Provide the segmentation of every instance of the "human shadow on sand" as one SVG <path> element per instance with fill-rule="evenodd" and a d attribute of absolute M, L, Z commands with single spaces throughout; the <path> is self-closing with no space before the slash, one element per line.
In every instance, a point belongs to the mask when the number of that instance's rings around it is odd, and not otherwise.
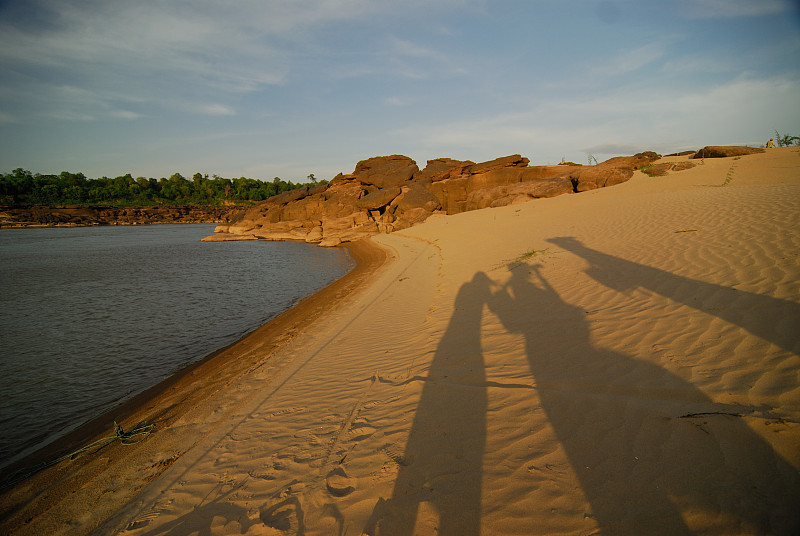
<path fill-rule="evenodd" d="M 414 535 L 417 529 L 446 536 L 467 536 L 480 534 L 481 491 L 483 458 L 486 440 L 486 421 L 487 401 L 486 376 L 480 340 L 480 328 L 483 311 L 490 296 L 489 277 L 479 272 L 471 281 L 462 285 L 455 300 L 455 311 L 439 344 L 424 382 L 420 399 L 403 456 L 398 460 L 400 467 L 391 498 L 387 501 L 380 500 L 364 532 L 371 535 Z M 422 508 L 433 509 L 432 515 L 418 521 L 423 525 L 433 522 L 436 526 L 419 529 L 417 523 Z"/>
<path fill-rule="evenodd" d="M 720 285 L 699 281 L 659 269 L 618 258 L 587 247 L 574 237 L 557 237 L 547 241 L 583 258 L 589 265 L 586 273 L 602 284 L 619 291 L 643 288 L 707 313 L 733 324 L 794 354 L 800 354 L 800 304 L 793 302 Z"/>
<path fill-rule="evenodd" d="M 508 331 L 524 335 L 527 357 L 541 404 L 579 482 L 601 534 L 664 534 L 723 533 L 800 534 L 800 475 L 739 417 L 714 402 L 694 385 L 653 363 L 592 345 L 590 329 L 583 310 L 562 300 L 536 267 L 523 264 L 512 267 L 510 281 L 490 298 L 489 305 Z M 637 265 L 589 250 L 571 238 L 551 241 L 589 258 L 595 277 L 606 275 L 623 285 L 636 284 Z M 691 288 L 683 289 L 687 296 L 717 296 L 723 289 L 692 280 L 674 281 L 678 276 L 665 272 L 659 275 Z M 718 316 L 756 331 L 744 318 L 726 310 Z M 786 337 L 761 331 L 761 335 L 782 346 L 794 346 Z"/>
<path fill-rule="evenodd" d="M 480 272 L 460 288 L 454 303 L 455 311 L 433 357 L 425 382 L 390 499 L 379 501 L 363 533 L 371 535 L 412 535 L 418 530 L 445 535 L 476 535 L 480 533 L 482 475 L 487 433 L 488 385 L 480 338 L 481 319 L 487 307 L 498 317 L 507 331 L 524 336 L 526 355 L 539 400 L 589 503 L 589 513 L 600 534 L 677 535 L 708 533 L 800 534 L 800 474 L 761 437 L 752 430 L 734 408 L 717 404 L 693 384 L 641 356 L 632 356 L 594 346 L 584 311 L 562 299 L 534 265 L 515 264 L 508 282 L 502 287 Z M 783 348 L 794 349 L 797 342 L 785 329 L 796 317 L 767 329 L 748 318 L 747 310 L 758 310 L 759 314 L 796 315 L 796 304 L 696 281 L 589 250 L 573 239 L 552 239 L 554 243 L 587 258 L 591 265 L 589 274 L 617 289 L 643 286 L 745 328 Z"/>

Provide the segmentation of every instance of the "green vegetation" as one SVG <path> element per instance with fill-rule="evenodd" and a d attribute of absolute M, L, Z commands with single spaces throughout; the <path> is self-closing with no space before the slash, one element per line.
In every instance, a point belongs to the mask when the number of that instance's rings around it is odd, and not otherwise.
<path fill-rule="evenodd" d="M 0 204 L 25 204 L 68 205 L 97 204 L 117 206 L 134 206 L 163 204 L 178 205 L 186 204 L 217 205 L 226 203 L 247 204 L 263 200 L 283 192 L 307 186 L 275 178 L 270 182 L 246 178 L 231 179 L 195 173 L 190 180 L 176 173 L 167 178 L 154 179 L 141 177 L 135 178 L 128 174 L 111 179 L 107 177 L 87 179 L 83 173 L 63 172 L 57 175 L 43 175 L 18 168 L 9 174 L 0 174 Z M 327 182 L 314 179 L 313 184 L 323 184 Z"/>
<path fill-rule="evenodd" d="M 796 146 L 800 145 L 800 137 L 787 134 L 782 135 L 775 129 L 775 141 L 778 147 L 783 147 Z"/>
<path fill-rule="evenodd" d="M 726 175 L 726 179 L 722 185 L 723 187 L 728 185 L 733 180 L 734 170 L 736 163 L 734 162 L 730 167 Z"/>
<path fill-rule="evenodd" d="M 675 162 L 666 162 L 659 164 L 651 163 L 646 165 L 638 170 L 646 174 L 651 177 L 656 177 L 663 176 L 667 175 L 667 172 Z"/>
<path fill-rule="evenodd" d="M 505 267 L 510 270 L 511 270 L 521 265 L 527 264 L 533 258 L 544 254 L 549 250 L 547 249 L 540 250 L 532 249 L 511 260 L 505 261 L 493 267 L 493 270 Z"/>

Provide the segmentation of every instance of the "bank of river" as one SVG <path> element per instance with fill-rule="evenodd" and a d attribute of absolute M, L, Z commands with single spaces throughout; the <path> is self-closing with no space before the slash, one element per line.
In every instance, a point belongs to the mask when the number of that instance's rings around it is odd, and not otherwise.
<path fill-rule="evenodd" d="M 0 327 L 0 424 L 5 432 L 0 439 L 0 469 L 219 348 L 228 345 L 350 270 L 353 263 L 344 250 L 326 249 L 294 242 L 240 242 L 204 243 L 199 240 L 213 232 L 213 224 L 122 227 L 4 230 L 0 234 Z"/>

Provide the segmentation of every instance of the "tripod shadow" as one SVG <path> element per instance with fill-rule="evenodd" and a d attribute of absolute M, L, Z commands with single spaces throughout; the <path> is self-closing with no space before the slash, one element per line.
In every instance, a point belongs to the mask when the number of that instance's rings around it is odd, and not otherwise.
<path fill-rule="evenodd" d="M 721 414 L 720 407 L 692 384 L 652 363 L 592 345 L 590 329 L 582 310 L 562 300 L 535 266 L 516 265 L 507 286 L 493 295 L 488 304 L 509 332 L 524 334 L 527 357 L 541 403 L 581 485 L 602 534 L 691 534 L 696 530 L 718 533 L 750 533 L 795 534 L 800 528 L 800 479 L 797 472 L 739 417 Z M 625 260 L 595 256 L 591 260 L 595 272 L 609 273 L 625 281 Z M 777 336 L 772 339 L 787 344 L 791 342 Z M 551 241 L 565 246 L 564 239 Z M 568 244 L 580 252 L 575 241 Z M 718 289 L 695 289 L 714 293 Z"/>
<path fill-rule="evenodd" d="M 442 535 L 463 536 L 478 535 L 480 531 L 481 475 L 486 438 L 487 391 L 485 370 L 480 339 L 480 327 L 483 310 L 490 295 L 490 280 L 484 273 L 478 273 L 460 288 L 455 301 L 455 311 L 439 344 L 424 384 L 404 453 L 399 461 L 400 469 L 389 501 L 379 501 L 364 532 L 370 535 L 414 535 L 418 521 L 428 530 Z M 420 512 L 423 508 L 430 514 L 422 520 Z"/>

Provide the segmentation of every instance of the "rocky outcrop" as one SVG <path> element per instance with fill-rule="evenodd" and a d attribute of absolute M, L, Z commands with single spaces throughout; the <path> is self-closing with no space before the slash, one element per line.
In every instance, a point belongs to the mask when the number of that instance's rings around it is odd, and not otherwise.
<path fill-rule="evenodd" d="M 529 166 L 529 159 L 516 154 L 480 163 L 443 158 L 428 161 L 421 171 L 413 160 L 401 155 L 375 157 L 359 162 L 352 174 L 339 174 L 326 186 L 296 190 L 276 196 L 253 208 L 231 223 L 218 226 L 215 232 L 238 238 L 247 236 L 271 240 L 298 240 L 330 246 L 378 233 L 388 233 L 406 228 L 423 221 L 436 212 L 451 214 L 491 207 L 498 207 L 541 198 L 583 191 L 617 184 L 631 178 L 634 170 L 651 163 L 660 156 L 650 152 L 628 157 L 615 158 L 594 166 L 582 166 L 570 163 L 552 166 Z"/>
<path fill-rule="evenodd" d="M 571 166 L 572 170 L 565 174 L 573 183 L 576 192 L 582 192 L 615 185 L 629 180 L 633 175 L 633 171 L 641 168 L 657 160 L 660 156 L 653 152 L 643 152 L 634 156 L 613 158 L 593 166 Z"/>
<path fill-rule="evenodd" d="M 706 146 L 698 151 L 692 158 L 694 159 L 709 158 L 719 158 L 741 156 L 765 152 L 765 148 L 754 148 L 742 146 Z"/>
<path fill-rule="evenodd" d="M 415 161 L 408 157 L 400 155 L 394 155 L 383 157 L 376 157 L 365 160 L 358 163 L 353 174 L 356 179 L 363 184 L 368 185 L 372 185 L 382 188 L 398 186 L 409 181 L 419 170 Z"/>
<path fill-rule="evenodd" d="M 356 201 L 356 206 L 363 209 L 370 210 L 374 210 L 379 209 L 388 205 L 398 196 L 402 193 L 401 187 L 395 186 L 372 191 Z"/>
<path fill-rule="evenodd" d="M 672 171 L 681 171 L 695 167 L 696 163 L 685 161 L 683 162 L 666 162 L 649 166 L 646 166 L 640 170 L 651 177 L 664 176 Z"/>
<path fill-rule="evenodd" d="M 438 158 L 440 159 L 428 160 L 425 168 L 420 173 L 416 174 L 415 178 L 417 182 L 443 180 L 460 176 L 464 174 L 466 169 L 474 165 L 473 161 L 460 161 L 447 158 Z"/>
<path fill-rule="evenodd" d="M 131 225 L 177 223 L 218 223 L 229 222 L 244 215 L 246 208 L 239 206 L 200 206 L 196 205 L 119 207 L 69 205 L 63 206 L 30 205 L 20 206 L 0 206 L 0 228 L 27 227 L 58 227 L 109 225 Z"/>

